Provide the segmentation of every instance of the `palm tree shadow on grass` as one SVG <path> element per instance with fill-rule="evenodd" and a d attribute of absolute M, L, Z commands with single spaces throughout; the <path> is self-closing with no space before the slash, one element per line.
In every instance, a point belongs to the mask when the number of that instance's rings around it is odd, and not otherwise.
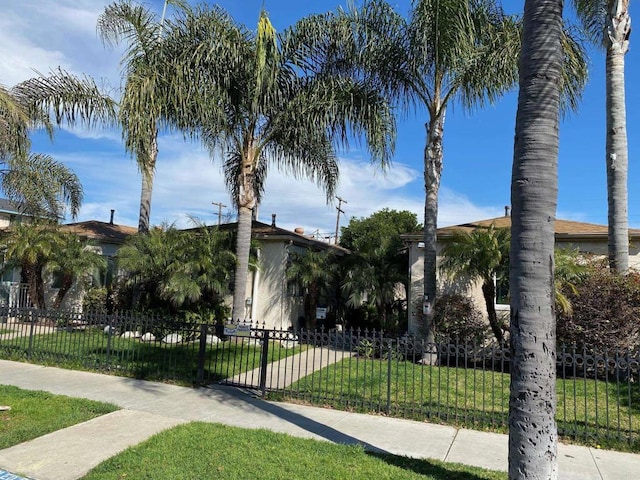
<path fill-rule="evenodd" d="M 457 471 L 452 468 L 451 464 L 447 464 L 446 468 L 427 459 L 422 459 L 399 456 L 375 451 L 367 451 L 368 455 L 375 457 L 389 464 L 421 475 L 425 475 L 438 480 L 484 480 L 488 478 L 502 478 L 498 476 L 481 476 L 471 473 L 463 471 Z M 506 472 L 502 477 L 506 478 Z"/>

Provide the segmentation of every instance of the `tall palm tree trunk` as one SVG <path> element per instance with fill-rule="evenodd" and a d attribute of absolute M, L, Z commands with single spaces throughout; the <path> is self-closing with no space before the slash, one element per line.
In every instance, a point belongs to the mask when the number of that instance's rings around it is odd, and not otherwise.
<path fill-rule="evenodd" d="M 628 206 L 628 154 L 626 122 L 624 67 L 624 57 L 628 49 L 628 41 L 630 30 L 630 20 L 628 12 L 628 0 L 610 0 L 607 18 L 607 31 L 605 35 L 605 43 L 607 47 L 606 60 L 606 154 L 608 205 L 608 252 L 610 269 L 620 273 L 627 272 L 629 265 Z"/>
<path fill-rule="evenodd" d="M 252 215 L 252 209 L 245 206 L 239 206 L 238 211 L 238 224 L 236 246 L 236 268 L 235 272 L 232 317 L 236 322 L 245 320 L 246 315 L 245 310 L 246 295 L 248 275 L 248 269 L 251 239 Z"/>
<path fill-rule="evenodd" d="M 520 62 L 520 87 L 517 112 L 511 189 L 512 215 L 512 231 L 510 255 L 511 329 L 511 379 L 509 413 L 509 480 L 557 480 L 557 427 L 555 421 L 556 397 L 556 350 L 554 296 L 554 226 L 557 203 L 557 182 L 560 93 L 562 52 L 561 47 L 563 0 L 525 0 L 523 41 Z"/>
<path fill-rule="evenodd" d="M 141 173 L 141 189 L 140 206 L 138 232 L 143 233 L 148 233 L 150 226 L 150 215 L 152 195 L 153 185 L 155 173 L 155 167 L 158 153 L 157 136 L 154 134 L 152 141 L 147 162 L 139 162 Z"/>
<path fill-rule="evenodd" d="M 424 213 L 424 301 L 428 303 L 428 309 L 423 312 L 424 317 L 423 336 L 428 345 L 435 341 L 434 310 L 435 299 L 437 292 L 437 231 L 438 195 L 443 165 L 443 151 L 442 142 L 444 118 L 444 110 L 441 115 L 436 114 L 432 115 L 432 119 L 426 124 L 427 141 L 424 153 L 425 208 Z M 438 360 L 430 348 L 423 356 L 422 363 L 434 364 Z"/>

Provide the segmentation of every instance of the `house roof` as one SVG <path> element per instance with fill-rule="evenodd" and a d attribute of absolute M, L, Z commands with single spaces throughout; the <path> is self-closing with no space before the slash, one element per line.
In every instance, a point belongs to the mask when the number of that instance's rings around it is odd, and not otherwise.
<path fill-rule="evenodd" d="M 348 249 L 319 240 L 311 236 L 304 235 L 303 233 L 293 232 L 276 226 L 272 224 L 267 224 L 254 220 L 252 223 L 252 238 L 257 240 L 266 241 L 290 241 L 294 244 L 324 250 L 330 249 L 342 253 L 351 253 Z M 233 231 L 237 229 L 237 222 L 219 225 L 221 230 L 229 230 Z M 196 227 L 187 230 L 197 230 L 202 227 Z"/>
<path fill-rule="evenodd" d="M 110 243 L 120 244 L 124 242 L 128 237 L 137 233 L 137 228 L 123 225 L 121 225 L 93 220 L 80 222 L 61 225 L 61 230 L 76 234 L 89 239 Z"/>
<path fill-rule="evenodd" d="M 559 219 L 555 219 L 555 236 L 556 240 L 595 240 L 606 241 L 608 237 L 608 226 L 596 224 Z M 439 228 L 437 231 L 438 237 L 444 239 L 460 232 L 470 232 L 478 228 L 488 228 L 492 225 L 496 228 L 511 228 L 511 216 L 502 216 L 498 217 Z M 421 241 L 423 238 L 423 232 L 418 232 L 401 236 L 405 239 L 411 241 Z M 629 229 L 629 236 L 634 239 L 640 239 L 640 229 Z"/>
<path fill-rule="evenodd" d="M 0 212 L 8 213 L 13 214 L 21 214 L 20 204 L 11 200 L 3 198 L 0 198 Z"/>

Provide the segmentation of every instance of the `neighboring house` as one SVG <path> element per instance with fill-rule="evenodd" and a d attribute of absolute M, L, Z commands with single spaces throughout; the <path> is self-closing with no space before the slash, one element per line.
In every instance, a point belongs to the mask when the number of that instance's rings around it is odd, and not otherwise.
<path fill-rule="evenodd" d="M 582 253 L 606 257 L 608 253 L 608 226 L 602 225 L 557 219 L 555 223 L 555 242 L 556 248 L 578 249 Z M 423 232 L 401 235 L 409 249 L 409 264 L 410 286 L 408 299 L 408 330 L 412 333 L 417 333 L 420 322 L 423 294 L 424 262 L 424 253 Z M 442 247 L 452 236 L 455 232 L 464 231 L 470 232 L 478 228 L 487 228 L 492 225 L 496 228 L 511 228 L 511 216 L 504 216 L 495 218 L 440 228 L 436 231 L 438 236 L 437 251 L 439 256 Z M 479 281 L 470 285 L 463 282 L 452 282 L 438 270 L 438 286 L 439 294 L 446 293 L 462 293 L 471 296 L 482 313 L 486 311 Z M 630 240 L 629 259 L 630 268 L 640 269 L 640 229 L 629 229 Z M 498 300 L 495 308 L 505 316 L 509 316 L 509 305 Z"/>
<path fill-rule="evenodd" d="M 299 319 L 304 313 L 303 295 L 301 290 L 287 281 L 286 270 L 292 253 L 301 252 L 308 248 L 319 250 L 333 250 L 341 254 L 347 253 L 345 249 L 305 235 L 302 229 L 297 229 L 293 232 L 277 227 L 274 214 L 271 225 L 254 221 L 252 227 L 252 238 L 257 247 L 258 263 L 257 269 L 250 273 L 248 281 L 245 317 L 269 328 L 285 329 L 298 326 Z M 118 250 L 128 237 L 137 233 L 137 228 L 113 223 L 113 212 L 109 223 L 92 220 L 61 225 L 60 230 L 77 234 L 83 239 L 90 240 L 96 250 L 107 258 L 109 267 L 99 280 L 100 285 L 107 285 L 114 273 L 112 260 Z M 11 277 L 6 283 L 7 289 L 12 289 L 13 295 L 12 305 L 27 305 L 26 288 L 20 288 L 20 270 L 10 271 Z M 82 288 L 75 285 L 65 298 L 63 308 L 81 306 L 83 293 Z M 58 290 L 50 281 L 47 285 L 46 299 L 48 304 Z M 235 231 L 237 223 L 221 224 L 221 230 Z M 7 226 L 11 215 L 19 215 L 19 212 L 7 212 Z M 0 202 L 0 223 L 4 213 Z M 225 301 L 231 306 L 231 295 Z M 23 294 L 19 299 L 19 291 Z"/>
<path fill-rule="evenodd" d="M 26 302 L 27 298 L 26 289 L 20 287 L 20 271 L 13 269 L 6 269 L 2 268 L 0 283 L 0 305 L 4 305 L 11 306 Z M 4 230 L 17 223 L 26 222 L 31 222 L 32 217 L 23 213 L 20 208 L 20 204 L 4 198 L 0 198 L 0 230 Z"/>
<path fill-rule="evenodd" d="M 301 252 L 309 248 L 322 251 L 333 250 L 341 255 L 347 253 L 346 249 L 304 235 L 303 229 L 297 227 L 294 232 L 276 226 L 275 215 L 272 215 L 271 225 L 256 221 L 252 222 L 252 238 L 257 246 L 258 268 L 249 274 L 247 290 L 245 317 L 268 328 L 285 329 L 299 327 L 299 320 L 304 314 L 303 292 L 287 280 L 286 272 L 292 252 Z M 237 223 L 223 224 L 220 228 L 234 231 L 237 227 Z M 230 297 L 227 303 L 231 304 Z"/>
<path fill-rule="evenodd" d="M 89 241 L 96 252 L 106 258 L 107 262 L 107 269 L 103 271 L 98 279 L 99 286 L 108 286 L 110 283 L 115 273 L 115 265 L 114 258 L 117 251 L 128 238 L 138 232 L 137 228 L 128 226 L 115 224 L 113 221 L 113 210 L 111 214 L 110 222 L 103 222 L 95 220 L 91 220 L 80 222 L 61 225 L 60 230 L 64 232 L 73 233 L 77 235 L 83 240 Z M 63 307 L 78 307 L 82 305 L 82 297 L 84 292 L 78 287 L 77 281 L 73 288 L 67 295 L 63 303 Z M 49 285 L 47 293 L 47 304 L 57 291 L 54 285 Z"/>
<path fill-rule="evenodd" d="M 76 234 L 86 240 L 90 240 L 96 251 L 107 258 L 108 264 L 108 269 L 100 274 L 99 283 L 104 286 L 111 280 L 113 273 L 113 258 L 117 250 L 129 236 L 138 232 L 136 227 L 113 224 L 113 211 L 109 223 L 94 220 L 60 225 L 60 230 Z M 2 282 L 0 290 L 0 303 L 10 306 L 17 306 L 21 307 L 30 305 L 27 292 L 27 286 L 20 283 L 20 268 L 3 270 Z M 8 209 L 6 200 L 0 199 L 0 229 L 5 229 L 15 222 L 26 220 L 19 211 Z M 66 308 L 76 307 L 82 304 L 83 289 L 76 284 L 67 294 L 62 306 Z M 58 291 L 55 284 L 55 276 L 52 276 L 45 285 L 45 299 L 48 306 Z"/>

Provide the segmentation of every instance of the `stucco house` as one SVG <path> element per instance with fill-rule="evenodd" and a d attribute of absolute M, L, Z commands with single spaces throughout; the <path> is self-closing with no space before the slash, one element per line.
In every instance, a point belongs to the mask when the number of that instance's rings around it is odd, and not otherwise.
<path fill-rule="evenodd" d="M 266 326 L 266 328 L 285 329 L 298 327 L 299 318 L 304 315 L 304 300 L 302 292 L 287 281 L 286 271 L 292 254 L 310 249 L 319 251 L 332 250 L 341 255 L 347 253 L 346 249 L 325 242 L 304 234 L 304 230 L 300 228 L 290 231 L 276 226 L 276 216 L 272 214 L 272 223 L 268 224 L 253 220 L 252 226 L 252 238 L 257 245 L 258 269 L 249 273 L 245 314 L 245 318 Z M 221 225 L 221 228 L 232 230 L 237 229 L 237 223 Z M 226 301 L 231 306 L 231 296 Z"/>
<path fill-rule="evenodd" d="M 308 236 L 300 228 L 290 231 L 276 226 L 274 214 L 271 224 L 254 221 L 252 225 L 252 238 L 257 245 L 258 261 L 258 269 L 250 274 L 248 279 L 245 318 L 270 328 L 285 329 L 298 326 L 298 321 L 304 312 L 304 301 L 302 292 L 287 281 L 286 270 L 292 253 L 311 249 L 320 251 L 330 249 L 342 254 L 347 253 L 345 249 Z M 112 210 L 110 222 L 92 220 L 61 225 L 60 230 L 76 234 L 83 239 L 90 240 L 97 252 L 106 257 L 109 266 L 100 280 L 101 285 L 106 285 L 115 273 L 113 260 L 118 250 L 128 237 L 137 233 L 137 228 L 114 223 Z M 5 303 L 14 306 L 25 306 L 29 304 L 25 286 L 20 284 L 20 271 L 16 269 L 5 272 L 6 280 L 2 284 L 6 291 Z M 0 229 L 8 227 L 20 215 L 17 209 L 11 209 L 0 200 Z M 75 285 L 65 298 L 63 308 L 76 308 L 81 305 L 83 292 L 79 285 Z M 47 305 L 58 291 L 50 281 L 47 285 L 46 297 Z M 237 227 L 237 223 L 230 223 L 219 226 L 223 230 L 234 231 Z M 229 306 L 233 303 L 229 295 L 225 300 Z"/>
<path fill-rule="evenodd" d="M 555 242 L 556 248 L 578 249 L 582 253 L 606 257 L 608 249 L 608 226 L 567 220 L 555 219 Z M 401 236 L 409 248 L 409 264 L 410 286 L 408 294 L 408 329 L 410 333 L 417 333 L 419 325 L 423 294 L 424 262 L 424 253 L 423 232 L 417 232 Z M 496 228 L 511 228 L 511 219 L 510 215 L 505 216 L 444 227 L 437 230 L 438 240 L 437 245 L 438 265 L 441 259 L 440 253 L 444 244 L 451 239 L 454 233 L 462 231 L 468 232 L 480 228 L 487 228 L 492 225 Z M 445 276 L 438 270 L 438 287 L 439 293 L 463 293 L 473 298 L 480 311 L 485 311 L 480 282 L 462 287 L 458 284 L 445 281 Z M 630 246 L 629 251 L 630 256 L 629 263 L 631 268 L 640 269 L 640 229 L 629 229 Z M 496 302 L 496 310 L 503 315 L 509 315 L 509 304 Z"/>

